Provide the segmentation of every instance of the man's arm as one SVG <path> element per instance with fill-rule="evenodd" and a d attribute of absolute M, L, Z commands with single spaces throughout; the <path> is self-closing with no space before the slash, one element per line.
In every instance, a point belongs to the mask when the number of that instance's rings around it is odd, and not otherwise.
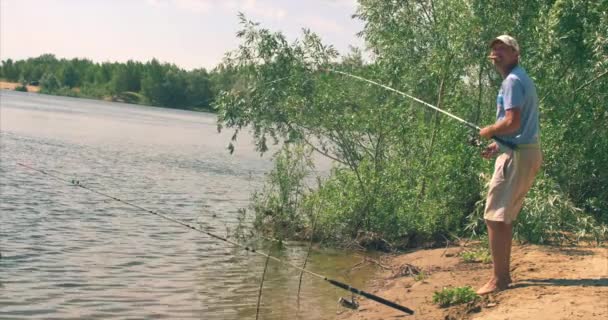
<path fill-rule="evenodd" d="M 520 108 L 512 108 L 505 111 L 505 117 L 501 120 L 491 125 L 485 127 L 481 129 L 479 134 L 483 137 L 488 139 L 496 135 L 505 135 L 513 133 L 519 130 L 521 123 L 521 113 Z"/>

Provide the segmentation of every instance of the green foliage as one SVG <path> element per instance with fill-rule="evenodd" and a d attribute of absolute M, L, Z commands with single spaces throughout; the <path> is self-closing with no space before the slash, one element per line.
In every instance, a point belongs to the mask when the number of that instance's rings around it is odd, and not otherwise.
<path fill-rule="evenodd" d="M 535 243 L 544 243 L 552 241 L 571 244 L 575 243 L 581 240 L 593 240 L 598 243 L 608 238 L 608 227 L 604 224 L 598 224 L 596 219 L 575 204 L 567 194 L 561 190 L 559 185 L 552 179 L 545 174 L 541 174 L 527 198 L 518 223 L 515 227 L 515 236 L 523 240 Z"/>
<path fill-rule="evenodd" d="M 412 161 L 401 161 L 415 154 L 431 155 L 438 148 L 452 149 L 470 157 L 470 148 L 460 143 L 454 146 L 451 141 L 437 137 L 431 145 L 424 145 L 415 140 L 425 133 L 415 130 L 422 125 L 414 119 L 420 113 L 416 106 L 408 105 L 382 90 L 347 81 L 337 75 L 315 72 L 325 67 L 335 66 L 336 50 L 321 44 L 317 36 L 305 30 L 302 41 L 288 44 L 280 33 L 273 33 L 243 19 L 243 29 L 239 34 L 246 44 L 224 63 L 237 70 L 244 81 L 229 92 L 221 92 L 216 103 L 220 128 L 227 126 L 235 129 L 235 135 L 245 127 L 252 126 L 259 152 L 265 152 L 268 138 L 302 142 L 340 164 L 312 199 L 320 205 L 320 232 L 323 238 L 353 237 L 360 231 L 378 232 L 387 236 L 388 241 L 399 240 L 406 244 L 414 244 L 438 237 L 444 231 L 457 229 L 465 209 L 472 206 L 471 201 L 462 201 L 458 194 L 468 191 L 479 192 L 478 187 L 467 182 L 466 169 L 462 172 L 455 172 L 443 164 L 445 159 L 454 159 L 454 154 L 441 154 L 430 162 L 423 158 Z M 375 66 L 360 66 L 360 59 L 347 59 L 338 65 L 344 69 L 358 68 L 363 75 L 370 77 L 381 71 Z M 438 168 L 431 174 L 436 177 L 453 175 L 464 177 L 459 185 L 447 180 L 439 180 L 442 185 L 434 185 L 435 178 L 420 176 L 430 165 Z M 445 197 L 435 189 L 447 189 L 453 192 L 453 196 Z M 457 135 L 464 136 L 465 130 L 452 128 Z M 429 122 L 437 123 L 436 115 L 430 115 Z"/>
<path fill-rule="evenodd" d="M 422 281 L 428 278 L 429 276 L 428 274 L 423 271 L 421 271 L 421 272 L 415 275 L 414 278 L 415 281 Z"/>
<path fill-rule="evenodd" d="M 40 86 L 41 88 L 40 92 L 45 93 L 52 94 L 59 90 L 61 87 L 61 85 L 59 81 L 55 75 L 51 73 L 45 73 L 40 80 Z"/>
<path fill-rule="evenodd" d="M 212 101 L 213 94 L 211 90 L 212 82 L 209 75 L 205 69 L 197 69 L 190 72 L 189 82 L 188 80 L 185 94 L 187 98 L 187 102 L 188 106 L 199 109 L 209 109 L 210 104 Z M 227 86 L 223 88 L 230 88 Z"/>
<path fill-rule="evenodd" d="M 102 99 L 107 96 L 107 89 L 104 87 L 89 83 L 85 83 L 84 85 L 80 87 L 80 92 L 81 96 L 92 98 Z"/>
<path fill-rule="evenodd" d="M 62 85 L 71 88 L 75 87 L 80 84 L 80 76 L 73 64 L 69 63 L 68 63 L 60 69 L 60 79 L 62 79 Z"/>
<path fill-rule="evenodd" d="M 478 263 L 476 262 L 487 264 L 492 262 L 492 258 L 490 253 L 488 249 L 484 248 L 482 249 L 473 250 L 469 251 L 465 251 L 460 254 L 460 256 L 464 262 L 471 263 Z"/>
<path fill-rule="evenodd" d="M 444 288 L 444 289 L 440 291 L 436 291 L 433 296 L 433 303 L 439 304 L 442 307 L 446 307 L 454 305 L 466 303 L 475 301 L 479 299 L 479 297 L 472 288 L 467 286 L 467 287 Z"/>
<path fill-rule="evenodd" d="M 8 60 L 2 62 L 2 65 L 0 69 L 1 71 L 2 77 L 7 79 L 9 81 L 15 82 L 19 80 L 21 76 L 18 67 L 16 67 L 14 61 L 11 59 L 6 59 Z"/>
<path fill-rule="evenodd" d="M 608 130 L 604 124 L 608 122 L 608 114 L 605 109 L 605 102 L 608 97 L 608 40 L 606 36 L 608 29 L 608 4 L 604 1 L 581 2 L 570 0 L 559 0 L 546 7 L 546 14 L 541 17 L 542 24 L 545 28 L 546 37 L 539 41 L 539 54 L 531 56 L 531 63 L 535 64 L 542 99 L 543 117 L 543 145 L 548 146 L 545 150 L 545 166 L 551 187 L 555 186 L 560 193 L 560 200 L 568 202 L 588 213 L 601 222 L 608 224 L 608 171 L 603 169 L 603 160 L 608 159 Z M 547 189 L 542 197 L 547 200 Z"/>
<path fill-rule="evenodd" d="M 581 240 L 592 241 L 599 243 L 608 239 L 608 225 L 599 222 L 592 214 L 575 205 L 573 201 L 548 174 L 546 170 L 540 172 L 536 178 L 536 182 L 528 194 L 514 228 L 514 237 L 521 241 L 535 243 L 560 243 L 575 244 Z M 477 204 L 476 210 L 467 217 L 468 223 L 465 229 L 469 231 L 474 235 L 481 235 L 485 230 L 483 219 L 483 211 L 485 203 L 485 192 L 482 199 Z M 487 183 L 488 177 L 480 177 Z"/>
<path fill-rule="evenodd" d="M 27 87 L 27 86 L 23 84 L 18 86 L 13 90 L 23 92 L 28 92 Z"/>
<path fill-rule="evenodd" d="M 254 226 L 258 229 L 276 239 L 298 238 L 305 229 L 304 218 L 308 218 L 301 204 L 307 188 L 306 179 L 310 172 L 312 167 L 310 160 L 310 150 L 300 145 L 289 145 L 284 146 L 275 156 L 275 168 L 267 175 L 267 182 L 261 192 L 256 192 L 253 196 L 251 206 L 255 214 Z"/>
<path fill-rule="evenodd" d="M 487 60 L 489 39 L 506 32 L 516 35 L 522 47 L 522 64 L 535 79 L 541 99 L 542 142 L 545 158 L 543 173 L 530 194 L 515 230 L 518 237 L 539 243 L 560 234 L 557 230 L 571 230 L 576 234 L 591 234 L 599 240 L 605 239 L 608 207 L 608 171 L 603 169 L 603 159 L 608 159 L 608 115 L 604 107 L 608 90 L 606 78 L 608 47 L 604 31 L 608 29 L 605 2 L 552 1 L 530 2 L 526 1 L 502 2 L 487 0 L 429 2 L 361 0 L 356 16 L 366 23 L 361 33 L 374 55 L 373 63 L 365 64 L 356 51 L 341 59 L 332 47 L 324 45 L 318 36 L 306 29 L 299 41 L 288 43 L 283 35 L 263 28 L 241 16 L 242 30 L 237 34 L 243 44 L 224 61 L 223 67 L 240 75 L 229 90 L 220 92 L 214 106 L 218 112 L 218 128 L 232 128 L 236 137 L 241 130 L 252 129 L 258 151 L 265 152 L 269 141 L 286 141 L 303 143 L 335 162 L 336 166 L 318 189 L 305 196 L 301 206 L 306 207 L 310 201 L 319 212 L 317 232 L 321 240 L 348 241 L 362 232 L 371 232 L 399 246 L 411 246 L 440 239 L 447 233 L 485 232 L 481 215 L 488 176 L 480 178 L 479 173 L 491 171 L 492 163 L 480 158 L 479 150 L 467 144 L 469 131 L 458 123 L 412 101 L 403 99 L 381 88 L 323 71 L 327 68 L 342 70 L 395 87 L 476 123 L 493 123 L 495 114 L 495 97 L 501 79 Z M 307 216 L 301 216 L 298 224 L 310 225 Z"/>
<path fill-rule="evenodd" d="M 115 95 L 119 94 L 128 90 L 128 76 L 126 68 L 122 67 L 118 67 L 112 74 L 111 79 L 108 86 L 111 93 Z"/>

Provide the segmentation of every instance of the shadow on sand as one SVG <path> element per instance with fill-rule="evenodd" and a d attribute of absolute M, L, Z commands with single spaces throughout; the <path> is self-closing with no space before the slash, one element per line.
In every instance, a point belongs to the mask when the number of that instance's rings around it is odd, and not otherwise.
<path fill-rule="evenodd" d="M 532 286 L 608 286 L 608 278 L 602 277 L 603 278 L 589 279 L 527 279 L 521 280 L 510 287 L 512 288 L 520 288 Z"/>

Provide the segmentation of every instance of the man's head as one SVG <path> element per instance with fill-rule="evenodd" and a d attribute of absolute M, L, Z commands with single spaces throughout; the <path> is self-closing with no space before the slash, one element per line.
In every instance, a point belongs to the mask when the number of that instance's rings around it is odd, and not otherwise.
<path fill-rule="evenodd" d="M 501 71 L 505 71 L 511 68 L 519 62 L 519 55 L 520 49 L 518 44 L 516 40 L 512 37 L 508 35 L 502 35 L 493 39 L 490 45 L 491 50 L 489 58 L 491 59 L 496 68 Z"/>

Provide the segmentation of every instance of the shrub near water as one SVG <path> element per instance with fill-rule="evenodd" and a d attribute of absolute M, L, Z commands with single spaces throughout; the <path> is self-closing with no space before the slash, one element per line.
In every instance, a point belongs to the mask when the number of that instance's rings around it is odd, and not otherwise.
<path fill-rule="evenodd" d="M 295 238 L 303 237 L 302 233 L 305 229 L 305 222 L 313 220 L 305 214 L 302 203 L 306 195 L 306 178 L 309 174 L 312 164 L 309 160 L 310 151 L 302 146 L 292 145 L 287 145 L 275 155 L 275 168 L 268 174 L 266 183 L 261 191 L 253 194 L 251 207 L 255 215 L 254 220 L 254 227 L 266 234 L 278 239 Z"/>

